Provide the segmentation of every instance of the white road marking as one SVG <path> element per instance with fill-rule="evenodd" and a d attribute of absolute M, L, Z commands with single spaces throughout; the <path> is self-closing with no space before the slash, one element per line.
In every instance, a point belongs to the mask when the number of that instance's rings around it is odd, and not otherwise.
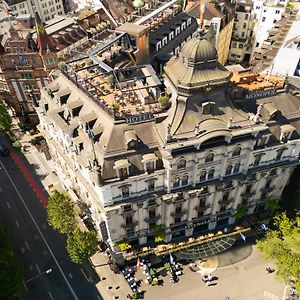
<path fill-rule="evenodd" d="M 17 220 L 15 220 L 15 222 L 18 228 L 20 228 L 19 224 Z"/>
<path fill-rule="evenodd" d="M 283 293 L 282 300 L 285 300 L 286 298 L 286 292 L 288 288 L 288 285 L 286 285 Z"/>
<path fill-rule="evenodd" d="M 10 205 L 7 201 L 6 203 L 9 209 L 11 209 Z"/>
<path fill-rule="evenodd" d="M 21 249 L 22 254 L 23 253 L 25 252 L 25 248 L 23 246 Z"/>
<path fill-rule="evenodd" d="M 34 218 L 19 191 L 15 185 L 12 179 L 2 162 L 0 160 L 0 163 L 10 181 L 19 197 L 21 201 L 29 215 L 33 222 L 36 228 L 43 240 L 50 253 L 54 260 L 64 279 L 75 300 L 79 300 L 63 271 L 50 247 L 45 238 L 42 232 L 36 222 Z"/>
<path fill-rule="evenodd" d="M 25 243 L 25 244 L 28 250 L 30 250 L 30 248 L 26 240 Z"/>
<path fill-rule="evenodd" d="M 53 296 L 51 295 L 50 291 L 48 292 L 51 299 L 54 300 Z"/>
<path fill-rule="evenodd" d="M 37 269 L 39 274 L 41 273 L 41 272 L 37 264 L 35 265 Z"/>

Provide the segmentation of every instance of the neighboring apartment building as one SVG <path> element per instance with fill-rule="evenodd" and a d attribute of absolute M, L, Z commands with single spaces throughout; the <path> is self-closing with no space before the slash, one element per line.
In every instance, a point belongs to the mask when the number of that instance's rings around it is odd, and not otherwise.
<path fill-rule="evenodd" d="M 246 1 L 242 0 L 244 1 L 240 1 L 236 4 L 235 11 L 235 17 L 230 49 L 229 61 L 234 62 L 240 63 L 244 61 L 249 62 L 252 53 L 253 41 L 255 38 L 255 33 L 254 29 L 255 23 L 255 15 L 253 9 L 253 5 L 252 1 Z"/>
<path fill-rule="evenodd" d="M 246 206 L 248 216 L 264 210 L 269 199 L 278 200 L 295 166 L 299 164 L 300 140 L 299 119 L 300 97 L 283 88 L 283 80 L 274 78 L 265 79 L 254 74 L 236 74 L 232 82 L 232 74 L 218 62 L 217 51 L 207 40 L 191 39 L 182 47 L 181 51 L 168 62 L 165 68 L 165 85 L 170 93 L 171 106 L 168 110 L 157 103 L 160 92 L 160 86 L 152 67 L 146 65 L 115 71 L 115 84 L 108 83 L 108 74 L 101 67 L 79 68 L 83 63 L 77 60 L 69 64 L 67 72 L 52 74 L 52 82 L 43 89 L 37 110 L 40 120 L 40 130 L 47 140 L 51 154 L 61 181 L 78 203 L 84 203 L 89 207 L 94 224 L 101 237 L 117 252 L 116 242 L 126 239 L 133 245 L 151 244 L 154 240 L 154 229 L 157 225 L 164 231 L 166 243 L 216 230 L 234 227 L 236 211 L 240 205 Z M 120 109 L 113 109 L 114 103 L 120 103 Z"/>
<path fill-rule="evenodd" d="M 63 18 L 58 20 L 45 28 L 37 15 L 37 23 L 38 33 L 32 33 L 32 30 L 23 26 L 24 21 L 10 20 L 2 23 L 3 28 L 0 53 L 0 90 L 5 100 L 22 123 L 37 124 L 38 120 L 34 107 L 37 103 L 40 96 L 40 89 L 46 85 L 48 81 L 48 75 L 50 71 L 57 67 L 58 61 L 69 57 L 72 46 L 77 46 L 86 41 L 87 36 L 75 22 L 72 18 Z"/>
<path fill-rule="evenodd" d="M 279 0 L 281 1 L 275 0 L 253 0 L 253 6 L 256 17 L 256 23 L 255 30 L 256 34 L 255 39 L 253 46 L 255 48 L 260 48 L 265 40 L 266 40 L 268 36 L 268 32 L 274 25 L 276 21 L 280 20 L 286 9 L 287 0 Z"/>
<path fill-rule="evenodd" d="M 52 19 L 58 15 L 65 15 L 65 12 L 63 0 L 46 0 L 42 1 L 38 0 L 6 0 L 6 1 L 10 8 L 11 14 L 16 15 L 29 15 L 33 18 L 37 11 L 40 16 L 43 23 Z"/>
<path fill-rule="evenodd" d="M 298 50 L 299 22 L 299 14 L 295 11 L 291 11 L 283 14 L 281 19 L 275 23 L 273 28 L 268 33 L 268 38 L 264 42 L 260 48 L 256 48 L 252 55 L 251 64 L 256 72 L 260 72 L 276 74 L 277 73 L 283 76 L 293 76 L 292 74 L 297 67 L 299 54 Z M 276 66 L 274 60 L 277 56 L 278 55 Z"/>
<path fill-rule="evenodd" d="M 203 19 L 203 24 L 201 24 L 200 15 L 200 9 L 198 4 L 191 9 L 188 14 L 194 17 L 198 20 L 198 24 L 205 28 L 205 35 L 212 43 L 216 47 L 218 54 L 218 58 L 220 63 L 224 65 L 227 61 L 229 56 L 230 43 L 234 24 L 234 6 L 230 2 L 226 1 L 221 1 L 214 3 L 205 3 L 205 9 Z"/>

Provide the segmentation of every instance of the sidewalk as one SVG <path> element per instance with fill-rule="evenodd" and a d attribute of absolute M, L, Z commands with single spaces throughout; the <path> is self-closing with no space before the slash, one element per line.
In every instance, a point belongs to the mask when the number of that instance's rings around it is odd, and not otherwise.
<path fill-rule="evenodd" d="M 132 292 L 122 274 L 114 274 L 107 263 L 109 258 L 103 253 L 98 252 L 91 259 L 93 265 L 101 281 L 95 285 L 104 300 L 121 299 L 126 299 L 127 295 L 132 293 Z M 24 154 L 30 164 L 34 167 L 36 174 L 40 179 L 47 193 L 51 194 L 54 190 L 65 191 L 57 175 L 53 171 L 52 161 L 47 161 L 44 154 L 39 152 L 36 147 L 29 142 L 37 135 L 22 134 L 19 136 L 22 146 L 25 146 L 26 150 Z M 81 219 L 79 221 L 79 226 L 85 226 Z"/>

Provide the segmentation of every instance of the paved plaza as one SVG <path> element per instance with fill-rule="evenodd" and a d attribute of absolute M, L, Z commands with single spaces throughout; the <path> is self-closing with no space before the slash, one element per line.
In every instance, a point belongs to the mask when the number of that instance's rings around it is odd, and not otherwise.
<path fill-rule="evenodd" d="M 249 245 L 245 245 L 247 246 L 234 248 L 224 253 L 208 258 L 206 262 L 203 262 L 200 272 L 195 272 L 191 271 L 188 265 L 184 267 L 184 274 L 179 277 L 179 282 L 175 284 L 171 283 L 168 275 L 164 277 L 160 276 L 164 281 L 164 286 L 150 286 L 142 283 L 142 290 L 146 290 L 145 299 L 150 300 L 154 299 L 167 300 L 225 300 L 227 296 L 232 300 L 282 300 L 285 287 L 285 285 L 275 280 L 275 274 L 266 274 L 265 268 L 273 265 L 261 259 L 260 255 L 255 246 Z M 216 285 L 207 287 L 202 281 L 202 275 L 210 273 L 218 278 Z M 140 270 L 136 277 L 143 279 L 142 269 Z"/>

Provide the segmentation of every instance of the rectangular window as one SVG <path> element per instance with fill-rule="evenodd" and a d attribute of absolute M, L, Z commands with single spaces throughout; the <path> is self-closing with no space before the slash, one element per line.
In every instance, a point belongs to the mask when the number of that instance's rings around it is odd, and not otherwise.
<path fill-rule="evenodd" d="M 280 14 L 280 10 L 276 10 L 275 13 L 276 14 Z"/>
<path fill-rule="evenodd" d="M 262 155 L 260 154 L 255 156 L 254 165 L 255 166 L 259 165 L 260 161 L 261 161 Z"/>
<path fill-rule="evenodd" d="M 263 17 L 262 20 L 262 22 L 265 22 L 266 18 L 267 17 Z"/>
<path fill-rule="evenodd" d="M 244 23 L 243 25 L 243 29 L 246 29 L 247 25 L 247 23 Z"/>

